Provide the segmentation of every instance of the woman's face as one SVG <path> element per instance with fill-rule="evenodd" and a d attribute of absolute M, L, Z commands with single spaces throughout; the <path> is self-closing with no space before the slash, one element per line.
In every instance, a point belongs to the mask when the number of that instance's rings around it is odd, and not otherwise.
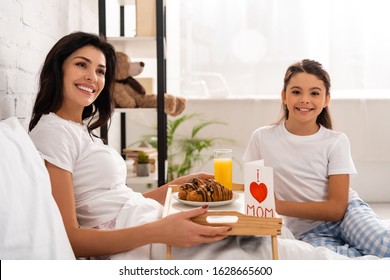
<path fill-rule="evenodd" d="M 62 67 L 63 73 L 63 90 L 64 98 L 62 106 L 62 109 L 66 108 L 72 110 L 82 110 L 94 102 L 104 87 L 105 83 L 106 61 L 104 54 L 98 49 L 92 46 L 84 46 L 71 54 L 64 62 Z"/>
<path fill-rule="evenodd" d="M 330 95 L 327 95 L 325 85 L 323 81 L 319 79 L 314 75 L 303 72 L 293 75 L 287 85 L 286 90 L 282 92 L 282 101 L 287 107 L 289 112 L 288 121 L 290 124 L 299 125 L 305 124 L 306 125 L 312 125 L 313 127 L 317 127 L 316 120 L 318 116 L 328 104 L 330 100 Z"/>

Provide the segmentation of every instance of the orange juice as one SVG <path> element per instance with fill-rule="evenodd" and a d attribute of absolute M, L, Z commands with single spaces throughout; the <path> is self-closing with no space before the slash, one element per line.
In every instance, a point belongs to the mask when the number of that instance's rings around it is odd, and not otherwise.
<path fill-rule="evenodd" d="M 231 190 L 232 190 L 232 159 L 230 158 L 215 158 L 214 161 L 214 175 L 215 179 L 225 187 Z"/>

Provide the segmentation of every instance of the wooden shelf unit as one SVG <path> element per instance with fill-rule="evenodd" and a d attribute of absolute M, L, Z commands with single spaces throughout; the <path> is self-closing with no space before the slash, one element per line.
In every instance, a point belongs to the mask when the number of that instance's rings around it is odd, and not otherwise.
<path fill-rule="evenodd" d="M 158 173 L 157 185 L 160 186 L 166 183 L 166 171 L 167 149 L 167 117 L 164 111 L 164 95 L 166 91 L 166 60 L 165 53 L 166 21 L 165 16 L 166 12 L 164 0 L 155 0 L 156 16 L 156 37 L 124 37 L 124 5 L 129 4 L 136 4 L 136 1 L 118 1 L 120 4 L 120 37 L 108 37 L 107 40 L 115 46 L 119 45 L 123 47 L 129 42 L 137 47 L 137 44 L 148 45 L 150 49 L 155 50 L 155 55 L 157 62 L 157 131 L 158 143 L 157 147 L 158 153 Z M 98 0 L 99 16 L 99 33 L 106 37 L 106 0 Z M 121 143 L 121 149 L 126 148 L 126 110 L 120 109 Z M 101 137 L 108 143 L 108 127 L 101 127 Z"/>

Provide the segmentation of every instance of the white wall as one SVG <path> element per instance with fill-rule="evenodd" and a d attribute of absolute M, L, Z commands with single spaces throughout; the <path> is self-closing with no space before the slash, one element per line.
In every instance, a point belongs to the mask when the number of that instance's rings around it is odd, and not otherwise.
<path fill-rule="evenodd" d="M 359 174 L 352 178 L 352 187 L 367 201 L 373 201 L 390 202 L 390 147 L 389 143 L 390 135 L 390 123 L 386 120 L 390 110 L 390 98 L 385 99 L 333 99 L 330 105 L 335 129 L 346 133 L 351 143 L 352 156 Z M 222 120 L 228 123 L 228 126 L 221 127 L 217 134 L 209 129 L 208 133 L 234 139 L 238 143 L 232 147 L 236 159 L 241 159 L 251 134 L 257 127 L 275 122 L 279 116 L 281 106 L 279 99 L 259 100 L 254 99 L 232 100 L 190 100 L 186 113 L 195 112 L 201 112 L 210 118 Z M 237 182 L 243 182 L 242 169 L 235 163 L 234 168 L 234 177 Z M 214 171 L 210 163 L 205 169 L 209 172 Z"/>
<path fill-rule="evenodd" d="M 38 74 L 47 53 L 54 43 L 61 37 L 71 32 L 79 30 L 96 33 L 98 32 L 98 0 L 70 0 L 66 1 L 60 0 L 2 0 L 0 12 L 0 120 L 12 116 L 17 116 L 26 128 L 30 119 L 33 104 L 37 90 Z"/>
<path fill-rule="evenodd" d="M 385 117 L 389 114 L 390 106 L 390 97 L 386 98 L 358 99 L 341 99 L 333 98 L 330 105 L 333 118 L 334 129 L 341 131 L 347 134 L 351 143 L 352 156 L 359 174 L 353 177 L 351 185 L 367 202 L 390 202 L 390 147 L 389 143 L 390 135 L 390 124 Z M 201 113 L 203 118 L 226 122 L 227 125 L 210 126 L 201 133 L 205 136 L 223 137 L 235 140 L 235 144 L 230 144 L 223 147 L 233 148 L 233 155 L 236 160 L 233 164 L 233 176 L 235 182 L 243 182 L 243 173 L 241 159 L 252 132 L 260 126 L 271 124 L 279 119 L 281 104 L 278 98 L 271 99 L 207 99 L 188 100 L 187 108 L 182 114 Z M 127 130 L 128 144 L 138 139 L 141 135 L 153 133 L 153 128 L 156 123 L 156 114 L 151 111 L 144 114 L 140 110 L 130 114 L 127 124 Z M 211 161 L 204 166 L 198 166 L 194 171 L 200 170 L 213 173 L 213 166 Z M 114 138 L 119 132 L 117 125 L 118 118 L 113 124 L 113 132 L 109 134 Z M 178 132 L 185 134 L 191 129 L 194 122 L 192 121 Z M 119 152 L 119 142 L 112 139 L 116 146 Z"/>

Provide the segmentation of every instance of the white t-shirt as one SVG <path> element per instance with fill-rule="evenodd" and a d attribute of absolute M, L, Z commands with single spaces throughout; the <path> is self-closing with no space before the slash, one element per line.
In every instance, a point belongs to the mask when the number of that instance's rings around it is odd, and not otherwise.
<path fill-rule="evenodd" d="M 264 159 L 264 164 L 274 168 L 274 188 L 277 199 L 302 202 L 309 201 L 323 201 L 327 200 L 328 188 L 328 176 L 338 174 L 357 174 L 350 152 L 350 144 L 346 135 L 340 132 L 327 129 L 321 126 L 318 132 L 312 135 L 306 136 L 298 136 L 290 133 L 285 127 L 284 123 L 282 124 L 262 127 L 254 131 L 249 142 L 243 157 L 244 162 Z M 314 228 L 324 222 L 296 218 L 285 216 L 283 219 L 287 226 L 296 237 Z M 350 188 L 349 200 L 358 197 L 356 193 Z"/>
<path fill-rule="evenodd" d="M 136 193 L 126 186 L 127 169 L 123 158 L 112 148 L 106 145 L 98 138 L 90 136 L 85 125 L 81 125 L 77 123 L 62 119 L 54 113 L 42 116 L 35 128 L 30 132 L 30 136 L 38 150 L 42 155 L 45 160 L 60 168 L 72 173 L 73 180 L 76 209 L 78 221 L 81 227 L 94 227 L 116 218 L 123 205 L 130 197 L 139 196 L 140 203 L 144 198 L 142 194 Z"/>

